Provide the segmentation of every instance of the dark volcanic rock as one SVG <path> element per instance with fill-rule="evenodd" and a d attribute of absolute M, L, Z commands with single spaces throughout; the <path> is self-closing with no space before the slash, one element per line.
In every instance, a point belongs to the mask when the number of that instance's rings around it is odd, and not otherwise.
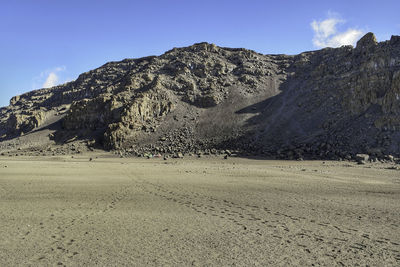
<path fill-rule="evenodd" d="M 363 153 L 381 158 L 389 154 L 400 156 L 400 36 L 392 36 L 390 41 L 377 43 L 373 33 L 368 33 L 357 42 L 356 48 L 346 46 L 302 53 L 294 56 L 278 55 L 263 55 L 250 50 L 219 47 L 213 44 L 201 43 L 189 47 L 173 49 L 160 56 L 111 62 L 99 68 L 80 75 L 76 81 L 48 89 L 33 91 L 11 99 L 10 106 L 0 109 L 0 141 L 46 130 L 54 131 L 48 135 L 60 145 L 68 143 L 91 144 L 87 146 L 119 150 L 121 154 L 143 155 L 147 153 L 176 155 L 180 153 L 219 154 L 226 150 L 241 154 L 292 159 L 315 158 L 347 159 Z"/>
<path fill-rule="evenodd" d="M 370 32 L 366 34 L 357 42 L 356 47 L 356 49 L 363 50 L 368 49 L 372 47 L 375 47 L 378 43 L 374 34 Z"/>

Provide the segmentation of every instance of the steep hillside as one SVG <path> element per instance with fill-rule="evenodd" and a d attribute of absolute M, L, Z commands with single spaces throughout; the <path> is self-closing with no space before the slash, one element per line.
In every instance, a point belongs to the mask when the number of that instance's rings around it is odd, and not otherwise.
<path fill-rule="evenodd" d="M 354 47 L 328 48 L 292 56 L 282 55 L 263 55 L 250 50 L 225 48 L 206 43 L 197 44 L 184 48 L 175 48 L 162 55 L 107 63 L 101 67 L 80 75 L 76 81 L 48 89 L 37 90 L 12 98 L 8 107 L 0 109 L 0 151 L 7 153 L 18 149 L 27 153 L 74 153 L 93 146 L 126 154 L 139 155 L 147 153 L 175 154 L 180 153 L 217 153 L 227 149 L 241 153 L 293 159 L 298 158 L 350 158 L 359 153 L 365 153 L 382 158 L 389 154 L 400 155 L 400 36 L 392 36 L 390 41 L 377 43 L 373 34 L 368 32 Z"/>

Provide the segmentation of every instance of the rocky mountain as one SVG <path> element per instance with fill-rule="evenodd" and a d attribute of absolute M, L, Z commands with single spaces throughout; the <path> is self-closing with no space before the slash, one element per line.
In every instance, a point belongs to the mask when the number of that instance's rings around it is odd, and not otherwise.
<path fill-rule="evenodd" d="M 372 33 L 368 33 L 358 41 L 356 47 L 346 46 L 302 53 L 298 55 L 263 55 L 250 50 L 219 47 L 213 44 L 201 43 L 183 48 L 175 48 L 162 55 L 107 63 L 99 68 L 82 74 L 75 81 L 51 88 L 34 91 L 12 98 L 9 106 L 0 109 L 0 151 L 11 153 L 16 149 L 28 152 L 70 153 L 93 147 L 119 151 L 121 154 L 140 155 L 147 153 L 175 154 L 180 153 L 217 153 L 227 150 L 247 155 L 261 155 L 266 157 L 295 159 L 304 158 L 353 158 L 358 152 L 381 158 L 390 154 L 400 156 L 400 36 L 394 36 L 388 41 L 378 43 Z"/>

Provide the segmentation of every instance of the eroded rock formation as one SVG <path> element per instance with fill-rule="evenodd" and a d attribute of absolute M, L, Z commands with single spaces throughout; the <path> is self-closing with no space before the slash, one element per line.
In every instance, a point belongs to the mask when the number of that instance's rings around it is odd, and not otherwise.
<path fill-rule="evenodd" d="M 48 127 L 50 123 L 54 124 L 54 139 L 60 144 L 74 136 L 74 140 L 93 140 L 104 149 L 117 149 L 125 153 L 140 154 L 146 151 L 166 153 L 209 151 L 229 149 L 249 153 L 288 158 L 346 158 L 361 152 L 379 155 L 400 154 L 400 36 L 392 36 L 391 40 L 379 43 L 371 32 L 359 40 L 356 47 L 346 46 L 302 53 L 294 56 L 280 55 L 263 55 L 250 50 L 219 47 L 213 44 L 201 43 L 186 48 L 175 48 L 158 57 L 154 56 L 108 63 L 101 67 L 80 75 L 76 81 L 48 89 L 37 90 L 12 98 L 8 107 L 0 109 L 0 137 L 5 140 Z"/>

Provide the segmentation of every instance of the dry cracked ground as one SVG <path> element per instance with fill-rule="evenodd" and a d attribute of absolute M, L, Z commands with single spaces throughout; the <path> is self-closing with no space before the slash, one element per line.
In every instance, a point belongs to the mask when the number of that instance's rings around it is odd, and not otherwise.
<path fill-rule="evenodd" d="M 353 163 L 312 161 L 294 162 L 231 158 L 227 160 L 212 158 L 168 160 L 154 159 L 124 159 L 95 154 L 74 157 L 0 157 L 0 266 L 7 266 L 154 266 L 367 266 L 400 266 L 400 172 L 394 165 L 376 164 L 357 165 Z"/>

